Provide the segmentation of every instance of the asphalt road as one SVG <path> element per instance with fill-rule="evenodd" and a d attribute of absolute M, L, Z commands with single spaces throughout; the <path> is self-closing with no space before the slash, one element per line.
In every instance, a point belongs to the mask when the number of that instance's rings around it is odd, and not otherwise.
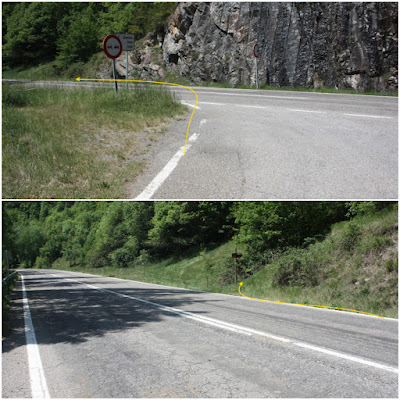
<path fill-rule="evenodd" d="M 138 397 L 337 397 L 398 397 L 398 321 L 394 320 L 307 307 L 264 303 L 239 297 L 207 293 L 123 280 L 52 270 L 23 270 L 25 291 L 36 336 L 37 345 L 26 345 L 24 332 L 23 297 L 20 281 L 14 296 L 12 333 L 3 343 L 3 398 L 32 397 L 30 378 L 37 394 L 42 389 L 52 397 L 74 398 L 91 397 L 123 398 Z M 40 356 L 33 352 L 38 348 Z"/>
<path fill-rule="evenodd" d="M 164 140 L 156 149 L 149 170 L 132 186 L 131 197 L 139 199 L 358 199 L 396 199 L 398 191 L 398 99 L 391 97 L 294 92 L 199 88 L 195 88 L 200 100 L 189 132 L 195 139 L 190 148 L 173 169 L 162 172 L 184 143 L 187 120 L 174 125 Z M 194 94 L 187 90 L 179 90 L 176 95 L 187 104 L 195 105 Z"/>

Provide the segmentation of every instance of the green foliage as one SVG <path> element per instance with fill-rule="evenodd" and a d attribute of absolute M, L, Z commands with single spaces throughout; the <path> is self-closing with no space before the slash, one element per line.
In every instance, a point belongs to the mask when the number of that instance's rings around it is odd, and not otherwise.
<path fill-rule="evenodd" d="M 292 246 L 304 246 L 320 238 L 329 231 L 331 224 L 345 218 L 346 210 L 344 203 L 338 202 L 243 202 L 236 205 L 234 212 L 239 229 L 236 237 L 238 241 L 246 246 L 250 259 L 256 264 L 262 265 L 269 261 L 274 254 L 271 250 L 280 251 Z"/>
<path fill-rule="evenodd" d="M 320 266 L 316 254 L 310 250 L 306 251 L 302 249 L 294 249 L 289 251 L 277 261 L 274 264 L 274 271 L 273 284 L 280 286 L 299 286 L 304 287 L 317 285 L 318 281 L 318 274 L 320 270 Z"/>
<path fill-rule="evenodd" d="M 113 2 L 87 3 L 73 2 L 40 2 L 36 3 L 19 3 L 13 4 L 5 3 L 3 7 L 3 67 L 14 67 L 20 65 L 28 65 L 37 64 L 46 60 L 53 60 L 57 57 L 63 68 L 68 67 L 70 63 L 87 61 L 93 54 L 101 48 L 103 38 L 108 34 L 115 33 L 134 33 L 137 41 L 151 31 L 160 30 L 166 19 L 176 7 L 176 3 L 171 2 L 165 3 L 131 2 L 127 3 Z"/>
<path fill-rule="evenodd" d="M 361 235 L 361 229 L 359 225 L 355 222 L 352 221 L 346 225 L 342 232 L 341 239 L 341 245 L 343 249 L 347 251 L 351 251 L 357 244 Z"/>
<path fill-rule="evenodd" d="M 93 54 L 101 49 L 101 43 L 98 39 L 99 35 L 98 30 L 98 26 L 96 16 L 94 12 L 93 7 L 89 6 L 89 7 L 72 16 L 65 33 L 59 38 L 58 43 L 59 54 L 58 58 L 60 61 L 62 66 L 66 67 L 71 63 L 77 61 L 87 62 Z"/>
<path fill-rule="evenodd" d="M 23 65 L 27 65 L 52 59 L 56 53 L 56 45 L 58 38 L 58 32 L 57 27 L 58 23 L 63 17 L 68 7 L 67 3 L 36 2 L 38 3 L 17 3 L 5 18 L 6 33 L 3 40 L 3 63 L 10 66 Z"/>
<path fill-rule="evenodd" d="M 18 258 L 21 264 L 28 268 L 33 267 L 37 257 L 39 256 L 41 247 L 45 244 L 45 238 L 42 230 L 39 225 L 34 224 L 29 225 L 23 225 L 17 227 L 16 236 L 16 241 L 15 245 Z"/>
<path fill-rule="evenodd" d="M 393 203 L 389 202 L 385 202 L 381 201 L 382 202 L 372 201 L 353 201 L 348 203 L 347 202 L 348 211 L 347 216 L 353 217 L 361 215 L 371 215 L 385 208 L 393 206 Z"/>
<path fill-rule="evenodd" d="M 230 203 L 225 202 L 156 202 L 154 208 L 154 216 L 152 219 L 152 228 L 149 232 L 149 244 L 152 249 L 160 255 L 178 254 L 183 250 L 196 246 L 202 247 L 219 243 L 227 239 L 231 235 L 232 227 L 232 221 L 230 215 Z"/>

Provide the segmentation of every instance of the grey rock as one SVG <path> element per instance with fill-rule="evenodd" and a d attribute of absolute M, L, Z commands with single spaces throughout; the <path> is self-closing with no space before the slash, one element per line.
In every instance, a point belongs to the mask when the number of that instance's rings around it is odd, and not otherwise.
<path fill-rule="evenodd" d="M 389 2 L 367 3 L 326 2 L 322 3 L 222 2 L 188 2 L 179 4 L 166 23 L 163 33 L 151 34 L 144 41 L 144 45 L 131 58 L 129 69 L 142 79 L 164 79 L 168 71 L 185 77 L 193 84 L 199 84 L 204 81 L 225 82 L 235 85 L 255 83 L 256 62 L 253 53 L 253 47 L 256 42 L 261 52 L 258 62 L 259 83 L 277 86 L 291 86 L 351 88 L 358 90 L 390 91 L 398 89 L 398 4 Z M 125 74 L 125 59 L 123 55 L 117 62 L 119 74 Z"/>
<path fill-rule="evenodd" d="M 397 29 L 398 3 L 281 3 L 259 2 L 250 3 L 236 2 L 180 3 L 168 21 L 163 46 L 163 57 L 168 70 L 188 77 L 192 83 L 200 83 L 205 80 L 216 81 L 228 81 L 232 84 L 252 84 L 255 79 L 255 62 L 252 50 L 255 43 L 259 45 L 261 53 L 258 63 L 260 82 L 278 86 L 295 86 L 351 88 L 362 90 L 389 90 L 398 88 L 398 34 Z"/>

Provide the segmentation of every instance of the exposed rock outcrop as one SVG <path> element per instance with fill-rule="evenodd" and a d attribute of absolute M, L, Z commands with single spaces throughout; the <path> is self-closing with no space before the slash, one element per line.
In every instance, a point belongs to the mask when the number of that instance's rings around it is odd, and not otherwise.
<path fill-rule="evenodd" d="M 352 88 L 362 91 L 367 90 L 383 91 L 397 89 L 398 85 L 398 4 L 385 2 L 377 3 L 362 3 L 330 2 L 326 3 L 214 2 L 180 3 L 167 22 L 164 34 L 147 40 L 149 45 L 144 47 L 132 66 L 141 77 L 161 78 L 169 71 L 187 77 L 193 84 L 204 81 L 229 82 L 233 85 L 255 83 L 255 59 L 253 55 L 253 47 L 256 42 L 260 50 L 260 56 L 258 60 L 259 82 L 277 86 L 294 86 Z M 153 49 L 162 45 L 158 54 L 155 58 Z"/>

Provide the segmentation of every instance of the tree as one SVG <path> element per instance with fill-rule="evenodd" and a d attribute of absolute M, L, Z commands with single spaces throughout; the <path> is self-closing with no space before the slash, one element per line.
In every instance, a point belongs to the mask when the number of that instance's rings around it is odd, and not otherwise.
<path fill-rule="evenodd" d="M 258 258 L 260 263 L 263 259 L 262 255 L 275 250 L 283 250 L 290 246 L 298 247 L 310 242 L 310 240 L 326 233 L 332 223 L 345 219 L 346 209 L 345 204 L 340 202 L 269 202 L 244 202 L 236 203 L 234 213 L 236 218 L 236 222 L 239 227 L 236 237 L 238 241 L 246 245 L 248 252 L 254 257 Z"/>
<path fill-rule="evenodd" d="M 16 229 L 16 256 L 21 264 L 28 268 L 32 267 L 40 253 L 41 248 L 45 242 L 45 238 L 43 234 L 42 230 L 36 223 L 31 225 L 19 226 Z"/>
<path fill-rule="evenodd" d="M 123 222 L 123 203 L 119 202 L 114 202 L 109 204 L 94 234 L 94 238 L 86 256 L 86 261 L 91 265 L 95 267 L 104 267 L 110 263 L 109 254 L 118 248 L 122 247 L 127 236 L 126 228 Z"/>
<path fill-rule="evenodd" d="M 59 33 L 57 29 L 58 23 L 65 15 L 68 10 L 68 3 L 36 2 L 32 3 L 17 3 L 12 9 L 11 14 L 9 7 L 6 19 L 6 33 L 4 38 L 3 55 L 3 59 L 6 64 L 10 66 L 33 64 L 53 59 L 56 54 L 56 45 Z"/>
<path fill-rule="evenodd" d="M 156 202 L 154 206 L 154 216 L 152 220 L 152 228 L 149 232 L 149 243 L 153 251 L 161 255 L 177 253 L 193 247 L 203 247 L 212 243 L 219 243 L 229 238 L 232 232 L 230 213 L 231 203 L 227 202 Z"/>
<path fill-rule="evenodd" d="M 69 17 L 71 21 L 68 26 L 68 27 L 60 37 L 57 43 L 59 52 L 58 59 L 62 64 L 67 65 L 70 63 L 78 61 L 84 62 L 88 61 L 93 54 L 101 49 L 101 39 L 99 33 L 99 27 L 97 18 L 92 6 L 90 6 Z"/>
<path fill-rule="evenodd" d="M 67 66 L 71 63 L 88 61 L 92 55 L 100 50 L 102 41 L 107 34 L 116 33 L 134 33 L 137 41 L 150 32 L 162 29 L 166 19 L 176 7 L 176 3 L 168 2 L 124 2 L 36 2 L 32 3 L 3 3 L 3 66 L 15 67 L 22 65 L 37 64 L 57 58 L 63 66 Z"/>

